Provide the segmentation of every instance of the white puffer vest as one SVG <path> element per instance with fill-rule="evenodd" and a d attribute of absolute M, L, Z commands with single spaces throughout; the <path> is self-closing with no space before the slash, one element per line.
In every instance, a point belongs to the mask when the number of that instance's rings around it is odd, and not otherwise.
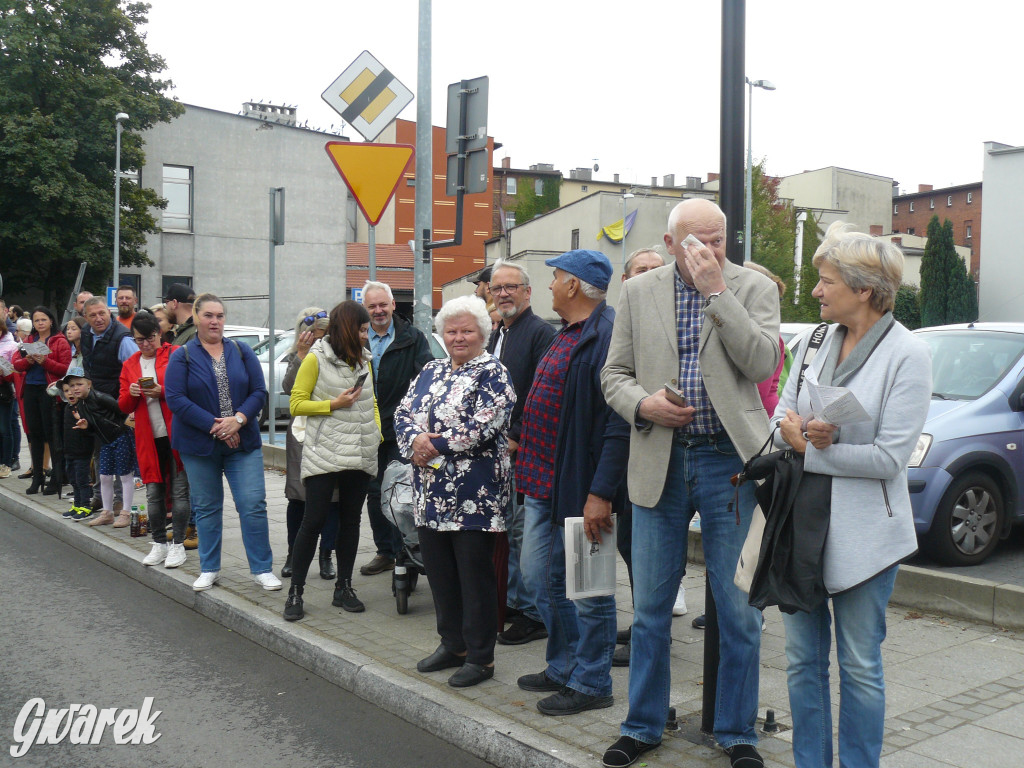
<path fill-rule="evenodd" d="M 371 475 L 377 474 L 377 452 L 382 437 L 374 414 L 374 394 L 372 376 L 367 376 L 357 401 L 350 407 L 333 410 L 329 416 L 308 416 L 301 460 L 301 478 L 346 470 L 360 470 Z M 363 361 L 356 370 L 337 357 L 325 338 L 315 342 L 310 351 L 317 359 L 319 368 L 318 377 L 310 398 L 314 401 L 331 400 L 340 393 L 351 388 L 361 374 L 368 371 L 369 352 L 365 350 Z"/>

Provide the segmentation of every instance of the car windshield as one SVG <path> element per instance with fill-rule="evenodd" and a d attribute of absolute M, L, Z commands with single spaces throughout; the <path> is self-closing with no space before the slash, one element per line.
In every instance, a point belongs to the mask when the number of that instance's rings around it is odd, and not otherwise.
<path fill-rule="evenodd" d="M 275 355 L 279 357 L 283 351 L 291 348 L 294 336 L 294 331 L 289 331 L 277 337 L 275 344 Z M 259 361 L 265 363 L 269 363 L 270 347 L 270 337 L 268 337 L 257 345 L 253 347 Z"/>
<path fill-rule="evenodd" d="M 920 335 L 930 347 L 932 356 L 933 397 L 952 400 L 973 400 L 983 395 L 1003 378 L 1024 352 L 1024 334 L 976 330 L 927 332 Z"/>

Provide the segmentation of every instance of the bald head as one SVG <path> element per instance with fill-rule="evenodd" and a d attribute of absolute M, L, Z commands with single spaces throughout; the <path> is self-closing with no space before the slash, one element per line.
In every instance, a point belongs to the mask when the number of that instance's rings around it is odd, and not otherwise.
<path fill-rule="evenodd" d="M 697 228 L 720 226 L 724 234 L 726 219 L 725 214 L 718 205 L 709 200 L 701 198 L 687 199 L 676 205 L 670 213 L 668 221 L 668 233 L 675 236 L 677 231 L 680 227 L 684 230 L 679 236 L 680 241 Z"/>

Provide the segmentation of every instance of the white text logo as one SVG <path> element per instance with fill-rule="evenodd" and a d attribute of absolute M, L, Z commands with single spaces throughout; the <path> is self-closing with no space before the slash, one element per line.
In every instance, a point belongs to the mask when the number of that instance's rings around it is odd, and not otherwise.
<path fill-rule="evenodd" d="M 141 709 L 98 708 L 91 704 L 74 704 L 62 709 L 46 709 L 45 702 L 42 698 L 31 698 L 23 707 L 14 725 L 13 738 L 16 743 L 10 747 L 10 754 L 16 758 L 25 755 L 33 744 L 58 744 L 66 738 L 73 744 L 99 744 L 106 728 L 111 727 L 115 744 L 152 744 L 162 735 L 154 732 L 154 724 L 161 711 L 152 711 L 153 697 L 145 697 Z"/>

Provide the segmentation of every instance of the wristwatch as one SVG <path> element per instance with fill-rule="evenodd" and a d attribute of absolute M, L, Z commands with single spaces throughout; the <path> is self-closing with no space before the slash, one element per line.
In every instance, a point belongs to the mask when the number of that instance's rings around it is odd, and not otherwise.
<path fill-rule="evenodd" d="M 242 414 L 240 413 L 236 413 L 235 415 L 235 419 L 237 423 L 241 426 L 245 426 L 245 420 Z"/>
<path fill-rule="evenodd" d="M 725 291 L 724 290 L 715 292 L 708 295 L 706 302 L 709 303 L 714 299 L 721 295 Z"/>

